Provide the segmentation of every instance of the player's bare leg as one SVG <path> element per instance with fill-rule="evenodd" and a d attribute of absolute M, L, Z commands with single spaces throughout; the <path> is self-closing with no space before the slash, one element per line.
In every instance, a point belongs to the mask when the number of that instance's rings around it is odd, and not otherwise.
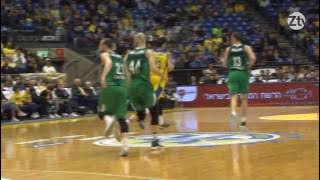
<path fill-rule="evenodd" d="M 108 137 L 112 135 L 112 133 L 114 125 L 114 118 L 113 116 L 105 115 L 103 119 L 105 121 L 106 127 L 104 131 L 105 138 L 106 137 Z"/>
<path fill-rule="evenodd" d="M 139 127 L 142 129 L 145 129 L 145 125 L 146 111 L 144 110 L 142 111 L 138 111 L 137 114 Z"/>
<path fill-rule="evenodd" d="M 163 113 L 162 108 L 160 104 L 160 102 L 157 102 L 155 106 L 156 109 L 158 113 L 159 125 L 161 129 L 164 128 L 166 128 L 170 126 L 170 124 L 166 123 L 163 117 Z"/>
<path fill-rule="evenodd" d="M 235 94 L 231 96 L 231 130 L 236 130 L 237 124 L 237 110 L 236 112 L 237 108 L 238 100 L 238 96 L 239 95 Z"/>
<path fill-rule="evenodd" d="M 128 137 L 129 127 L 127 122 L 126 119 L 122 118 L 124 119 L 119 119 L 118 122 L 120 123 L 118 123 L 120 127 L 117 129 L 119 130 L 121 131 L 117 134 L 120 134 L 120 136 L 118 136 L 116 134 L 117 140 L 121 142 L 121 150 L 119 155 L 122 157 L 124 157 L 128 156 L 128 149 L 129 151 L 128 142 Z"/>
<path fill-rule="evenodd" d="M 152 149 L 156 149 L 160 147 L 162 147 L 162 145 L 160 145 L 158 136 L 159 128 L 160 128 L 159 125 L 159 112 L 156 106 L 152 106 L 154 107 L 150 108 L 151 118 L 151 128 L 153 139 L 152 137 L 151 147 Z"/>
<path fill-rule="evenodd" d="M 128 119 L 126 120 L 128 124 L 132 122 L 133 122 L 137 121 L 139 126 L 141 129 L 145 129 L 145 120 L 146 112 L 140 111 L 139 112 L 135 112 L 137 113 L 135 114 L 130 115 Z"/>
<path fill-rule="evenodd" d="M 246 130 L 246 120 L 247 116 L 248 102 L 247 94 L 242 94 L 241 97 L 241 116 L 240 129 L 242 130 Z"/>

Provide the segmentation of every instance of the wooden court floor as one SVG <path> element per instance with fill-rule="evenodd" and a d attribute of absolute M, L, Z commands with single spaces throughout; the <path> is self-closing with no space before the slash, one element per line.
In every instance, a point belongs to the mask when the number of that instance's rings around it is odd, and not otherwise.
<path fill-rule="evenodd" d="M 147 147 L 131 147 L 129 156 L 125 158 L 118 157 L 119 147 L 108 146 L 108 139 L 101 137 L 104 127 L 104 123 L 93 118 L 89 118 L 8 125 L 1 125 L 1 178 L 13 180 L 138 180 L 234 180 L 313 180 L 319 179 L 319 135 L 318 106 L 307 106 L 295 107 L 264 107 L 250 108 L 248 122 L 249 131 L 245 132 L 231 132 L 230 128 L 228 108 L 177 109 L 165 114 L 165 118 L 171 123 L 171 127 L 162 131 L 163 137 L 171 135 L 170 140 L 175 140 L 175 143 L 167 142 L 168 146 L 160 150 L 152 151 Z M 130 126 L 133 138 L 148 133 L 148 130 L 140 130 L 134 121 Z"/>

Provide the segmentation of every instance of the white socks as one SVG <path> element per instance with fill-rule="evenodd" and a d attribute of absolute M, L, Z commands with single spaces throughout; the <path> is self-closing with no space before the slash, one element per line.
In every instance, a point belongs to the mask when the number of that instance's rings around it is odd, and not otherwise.
<path fill-rule="evenodd" d="M 163 116 L 159 116 L 159 125 L 163 125 L 164 124 L 164 120 Z"/>
<path fill-rule="evenodd" d="M 235 112 L 231 112 L 232 117 L 233 116 L 237 116 L 237 113 Z"/>
<path fill-rule="evenodd" d="M 242 117 L 241 120 L 241 122 L 246 122 L 246 117 Z"/>
<path fill-rule="evenodd" d="M 121 143 L 122 143 L 122 147 L 124 151 L 128 151 L 128 138 L 126 137 L 124 138 L 122 138 Z"/>

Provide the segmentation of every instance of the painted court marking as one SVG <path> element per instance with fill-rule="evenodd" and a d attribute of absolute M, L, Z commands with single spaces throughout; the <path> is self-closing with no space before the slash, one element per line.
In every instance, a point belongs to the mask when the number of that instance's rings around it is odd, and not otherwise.
<path fill-rule="evenodd" d="M 92 175 L 110 177 L 117 177 L 130 179 L 134 179 L 151 180 L 165 180 L 162 178 L 152 177 L 136 176 L 128 175 L 124 175 L 105 173 L 91 172 L 73 171 L 62 171 L 38 170 L 29 170 L 11 169 L 1 169 L 2 173 L 3 171 L 12 172 L 32 172 L 47 173 L 55 173 L 66 174 L 83 175 Z M 1 177 L 1 180 L 9 180 L 7 179 L 2 179 Z"/>
<path fill-rule="evenodd" d="M 265 120 L 269 120 L 286 121 L 314 121 L 319 119 L 319 114 L 317 113 L 306 113 L 304 114 L 295 114 L 279 115 L 265 116 L 258 118 L 260 119 Z"/>
<path fill-rule="evenodd" d="M 263 142 L 267 141 L 271 141 L 280 138 L 280 136 L 276 134 L 265 133 L 245 132 L 202 132 L 196 133 L 181 133 L 159 134 L 158 136 L 161 142 L 164 147 L 210 147 L 218 145 L 242 144 Z M 149 147 L 153 137 L 152 135 L 140 135 L 138 136 L 129 136 L 128 142 L 128 146 L 131 147 L 139 148 Z M 101 139 L 92 143 L 99 146 L 112 147 L 118 147 L 122 145 L 114 138 L 108 138 L 106 139 Z"/>

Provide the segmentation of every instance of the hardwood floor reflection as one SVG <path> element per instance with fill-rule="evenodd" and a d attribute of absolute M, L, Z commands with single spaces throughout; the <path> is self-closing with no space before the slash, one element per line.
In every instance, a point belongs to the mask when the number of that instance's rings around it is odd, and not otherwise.
<path fill-rule="evenodd" d="M 262 120 L 258 118 L 264 116 L 291 114 L 318 113 L 318 107 L 306 106 L 302 107 L 264 107 L 250 108 L 248 121 L 249 133 L 263 133 L 280 135 L 279 139 L 261 142 L 212 146 L 190 147 L 168 147 L 158 151 L 152 151 L 148 148 L 130 148 L 129 157 L 123 158 L 117 157 L 120 148 L 94 145 L 93 143 L 101 138 L 104 127 L 103 122 L 90 118 L 75 120 L 43 122 L 1 126 L 1 177 L 17 180 L 55 180 L 59 179 L 92 180 L 108 179 L 112 180 L 133 179 L 140 179 L 155 180 L 159 179 L 196 180 L 279 180 L 285 179 L 290 180 L 314 180 L 319 178 L 319 126 L 319 120 L 294 121 L 274 120 Z M 161 132 L 167 134 L 187 132 L 230 132 L 229 114 L 227 108 L 201 108 L 196 109 L 177 109 L 173 112 L 166 113 L 165 117 L 172 125 Z M 144 134 L 149 131 L 139 130 L 137 123 L 133 122 L 130 126 L 133 136 Z M 222 142 L 228 143 L 233 140 L 226 139 Z"/>

